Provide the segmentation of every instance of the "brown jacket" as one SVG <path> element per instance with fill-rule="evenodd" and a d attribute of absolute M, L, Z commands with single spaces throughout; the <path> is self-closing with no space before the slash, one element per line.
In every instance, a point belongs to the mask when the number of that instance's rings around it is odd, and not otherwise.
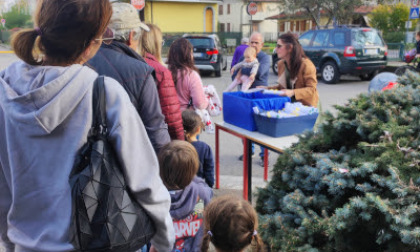
<path fill-rule="evenodd" d="M 300 102 L 304 105 L 310 106 L 317 107 L 318 102 L 319 98 L 317 88 L 316 89 L 317 83 L 316 69 L 310 59 L 303 58 L 302 64 L 299 70 L 297 77 L 293 81 L 291 78 L 290 83 L 292 84 L 295 95 L 296 101 Z M 271 89 L 286 89 L 285 65 L 284 60 L 280 60 L 278 63 L 278 85 L 270 88 Z"/>

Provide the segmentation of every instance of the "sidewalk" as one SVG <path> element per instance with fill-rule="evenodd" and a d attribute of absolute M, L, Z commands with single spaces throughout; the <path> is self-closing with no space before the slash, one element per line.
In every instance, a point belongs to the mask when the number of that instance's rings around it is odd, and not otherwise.
<path fill-rule="evenodd" d="M 398 67 L 406 65 L 408 63 L 406 63 L 402 61 L 388 61 L 387 64 L 387 66 L 379 72 L 395 72 L 395 71 Z"/>

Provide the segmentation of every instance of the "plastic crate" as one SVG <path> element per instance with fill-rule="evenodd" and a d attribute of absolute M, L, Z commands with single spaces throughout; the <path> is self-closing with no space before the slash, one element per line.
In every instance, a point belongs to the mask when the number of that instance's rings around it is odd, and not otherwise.
<path fill-rule="evenodd" d="M 306 130 L 311 130 L 316 122 L 319 113 L 315 113 L 310 115 L 293 117 L 287 118 L 271 118 L 257 114 L 254 114 L 254 118 L 256 123 L 258 132 L 274 137 L 278 137 L 292 135 L 301 133 Z"/>
<path fill-rule="evenodd" d="M 224 92 L 223 95 L 223 118 L 225 122 L 232 124 L 250 131 L 256 131 L 257 127 L 255 123 L 253 115 L 254 113 L 252 108 L 256 106 L 263 110 L 279 110 L 283 109 L 286 102 L 290 102 L 290 98 L 276 95 L 267 94 L 263 94 L 260 92 L 249 93 L 239 92 Z"/>

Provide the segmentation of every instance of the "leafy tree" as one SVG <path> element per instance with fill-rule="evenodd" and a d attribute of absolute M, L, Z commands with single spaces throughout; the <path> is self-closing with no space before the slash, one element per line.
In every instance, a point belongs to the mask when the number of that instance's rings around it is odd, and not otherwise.
<path fill-rule="evenodd" d="M 22 28 L 28 27 L 30 24 L 31 16 L 32 15 L 28 14 L 26 9 L 22 8 L 18 5 L 14 5 L 9 12 L 3 13 L 3 17 L 6 21 L 6 28 L 10 29 L 15 28 L 17 27 Z"/>
<path fill-rule="evenodd" d="M 388 30 L 389 26 L 389 14 L 391 11 L 391 7 L 388 5 L 378 5 L 368 16 L 370 19 L 369 24 L 373 27 L 379 30 L 384 31 Z"/>
<path fill-rule="evenodd" d="M 297 11 L 305 11 L 311 18 L 319 28 L 320 22 L 321 14 L 326 15 L 328 18 L 327 25 L 331 23 L 333 20 L 338 24 L 348 24 L 353 19 L 354 15 L 354 10 L 362 5 L 366 2 L 362 0 L 279 0 L 279 3 L 287 14 L 292 14 Z M 375 0 L 376 4 L 382 4 L 389 3 L 391 0 Z"/>
<path fill-rule="evenodd" d="M 371 14 L 368 15 L 370 19 L 370 24 L 371 26 L 380 30 L 384 33 L 390 32 L 394 32 L 402 30 L 405 28 L 405 23 L 409 17 L 409 10 L 408 6 L 402 3 L 399 3 L 393 6 L 385 5 L 380 5 L 373 10 Z"/>

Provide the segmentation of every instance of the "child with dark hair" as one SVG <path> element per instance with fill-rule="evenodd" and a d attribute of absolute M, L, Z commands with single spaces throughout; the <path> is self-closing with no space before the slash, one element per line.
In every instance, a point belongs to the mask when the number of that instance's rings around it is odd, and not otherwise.
<path fill-rule="evenodd" d="M 214 164 L 212 151 L 210 146 L 206 143 L 198 140 L 197 137 L 202 131 L 204 127 L 201 117 L 193 110 L 185 110 L 182 114 L 183 123 L 185 139 L 194 146 L 198 154 L 199 159 L 200 163 L 197 175 L 198 176 L 204 179 L 208 186 L 212 188 L 214 184 Z"/>
<path fill-rule="evenodd" d="M 254 209 L 250 203 L 236 196 L 228 195 L 215 198 L 205 209 L 204 214 L 204 234 L 202 243 L 201 252 L 208 252 L 210 241 L 215 247 L 217 252 L 225 251 L 234 252 L 243 252 L 250 245 L 253 252 L 259 252 L 263 251 L 263 243 L 257 232 L 258 222 L 258 218 Z"/>
<path fill-rule="evenodd" d="M 172 218 L 175 231 L 175 237 L 176 241 L 172 251 L 187 251 L 189 252 L 200 251 L 200 244 L 203 234 L 203 227 L 202 229 L 204 207 L 209 203 L 213 195 L 212 189 L 208 187 L 204 180 L 196 176 L 199 165 L 198 155 L 194 147 L 186 141 L 174 140 L 162 148 L 158 156 L 160 167 L 160 174 L 163 182 L 170 194 L 171 200 L 170 214 Z"/>

